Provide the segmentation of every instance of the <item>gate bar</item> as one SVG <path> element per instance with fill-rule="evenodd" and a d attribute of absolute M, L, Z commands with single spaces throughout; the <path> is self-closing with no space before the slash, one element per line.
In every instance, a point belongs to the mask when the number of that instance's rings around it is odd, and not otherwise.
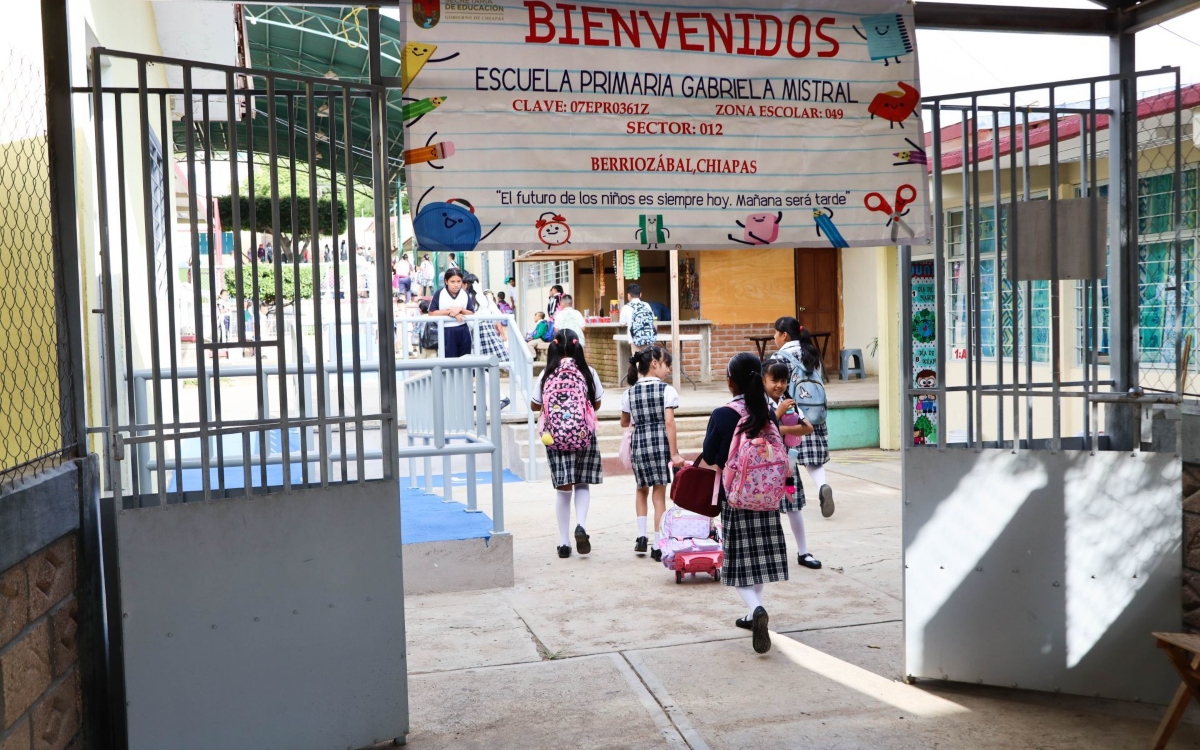
<path fill-rule="evenodd" d="M 313 308 L 314 313 L 315 353 L 317 367 L 324 367 L 324 329 L 322 321 L 323 299 L 321 293 L 323 282 L 320 247 L 316 247 L 313 253 L 312 269 L 314 293 L 316 298 Z M 328 487 L 330 473 L 328 436 L 326 427 L 328 416 L 325 386 L 316 389 L 317 411 L 317 433 L 321 487 Z M 318 195 L 316 172 L 317 153 L 316 148 L 316 111 L 318 107 L 313 84 L 309 81 L 305 86 L 307 109 L 308 138 L 309 190 L 310 197 Z M 310 209 L 310 231 L 315 243 L 319 238 L 318 212 L 315 203 Z M 336 227 L 338 210 L 335 204 L 331 209 L 332 222 Z M 337 253 L 336 245 L 331 248 L 331 252 Z"/>
<path fill-rule="evenodd" d="M 150 154 L 149 104 L 146 92 L 147 72 L 145 64 L 138 64 L 138 100 L 139 134 L 142 156 L 143 205 L 147 276 L 147 286 L 152 287 L 155 280 L 155 241 Z M 156 420 L 161 421 L 163 414 L 158 312 L 155 295 L 151 295 L 152 304 L 148 305 L 148 316 L 151 333 L 150 342 L 154 412 Z M 164 442 L 158 439 L 155 443 L 155 453 L 159 468 L 157 472 L 157 492 L 159 505 L 166 504 L 165 449 Z M 164 173 L 166 169 L 166 153 L 162 154 Z"/>

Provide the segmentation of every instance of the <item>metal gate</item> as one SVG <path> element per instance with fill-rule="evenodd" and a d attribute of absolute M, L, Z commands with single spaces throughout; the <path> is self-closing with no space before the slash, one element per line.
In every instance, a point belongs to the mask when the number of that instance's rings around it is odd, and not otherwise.
<path fill-rule="evenodd" d="M 906 673 L 912 678 L 940 679 L 1164 702 L 1177 679 L 1152 647 L 1151 630 L 1177 631 L 1181 623 L 1181 464 L 1178 428 L 1165 445 L 1157 426 L 1179 422 L 1196 329 L 1196 178 L 1200 155 L 1184 133 L 1193 113 L 1184 108 L 1178 68 L 926 99 L 935 232 L 932 248 L 901 247 L 903 418 Z"/>
<path fill-rule="evenodd" d="M 103 435 L 105 572 L 114 716 L 129 748 L 357 747 L 406 735 L 408 727 L 397 447 L 396 379 L 377 375 L 394 371 L 387 187 L 400 154 L 389 154 L 384 87 L 95 49 L 90 60 L 103 309 L 93 310 L 103 347 Z M 353 217 L 373 198 L 373 238 Z M 118 68 L 136 87 L 106 85 Z M 182 170 L 161 154 L 173 142 Z"/>

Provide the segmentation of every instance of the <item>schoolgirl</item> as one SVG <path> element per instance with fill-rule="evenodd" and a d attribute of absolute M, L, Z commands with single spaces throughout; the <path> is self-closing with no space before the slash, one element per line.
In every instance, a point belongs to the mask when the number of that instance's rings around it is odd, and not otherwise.
<path fill-rule="evenodd" d="M 779 350 L 776 356 L 785 360 L 791 369 L 793 376 L 823 378 L 823 368 L 819 351 L 807 330 L 793 317 L 781 317 L 775 323 L 774 339 Z M 814 426 L 813 433 L 803 438 L 798 449 L 798 463 L 806 466 L 808 474 L 817 487 L 822 516 L 827 518 L 833 515 L 835 508 L 832 489 L 827 482 L 824 465 L 830 461 L 827 422 Z"/>
<path fill-rule="evenodd" d="M 464 287 L 464 279 L 462 271 L 456 268 L 450 268 L 444 274 L 444 286 L 433 294 L 429 308 L 429 316 L 449 316 L 453 321 L 444 325 L 444 348 L 443 353 L 446 358 L 457 358 L 469 355 L 472 347 L 471 336 L 465 321 L 466 316 L 473 315 L 477 307 L 473 297 Z"/>
<path fill-rule="evenodd" d="M 623 428 L 633 427 L 630 452 L 636 484 L 635 508 L 637 515 L 638 535 L 635 540 L 635 553 L 644 554 L 647 550 L 647 497 L 652 494 L 654 507 L 654 547 L 650 554 L 655 561 L 661 560 L 662 553 L 658 546 L 661 518 L 665 510 L 666 487 L 671 481 L 671 465 L 681 466 L 684 460 L 677 450 L 674 410 L 680 405 L 677 391 L 664 381 L 671 375 L 672 355 L 662 347 L 651 345 L 634 354 L 629 361 L 628 382 L 632 385 L 623 395 L 621 405 L 621 424 Z"/>
<path fill-rule="evenodd" d="M 602 483 L 602 464 L 595 433 L 595 421 L 579 420 L 577 414 L 574 426 L 586 425 L 585 447 L 581 450 L 559 450 L 551 444 L 546 445 L 547 458 L 556 495 L 556 513 L 559 529 L 558 557 L 566 558 L 571 555 L 569 528 L 572 495 L 574 498 L 577 524 L 573 530 L 578 554 L 588 554 L 591 550 L 590 538 L 586 531 L 591 485 Z M 547 363 L 534 388 L 531 404 L 532 411 L 543 411 L 543 395 L 554 400 L 544 406 L 547 410 L 588 404 L 594 410 L 599 409 L 604 392 L 599 376 L 586 362 L 583 346 L 579 343 L 577 334 L 568 328 L 556 333 L 547 350 Z"/>
<path fill-rule="evenodd" d="M 799 414 L 794 402 L 786 393 L 790 378 L 790 369 L 785 361 L 778 359 L 768 359 L 763 368 L 763 381 L 769 404 L 780 424 L 778 428 L 789 445 L 813 432 L 814 428 Z M 788 520 L 796 540 L 798 564 L 811 569 L 819 569 L 823 566 L 808 550 L 805 527 L 801 510 L 806 505 L 803 484 L 799 481 L 794 482 L 794 494 L 785 495 L 781 502 L 780 511 Z"/>
<path fill-rule="evenodd" d="M 747 614 L 735 621 L 735 626 L 753 631 L 752 645 L 757 654 L 770 650 L 769 617 L 763 603 L 764 583 L 788 579 L 786 542 L 777 511 L 758 511 L 731 507 L 726 500 L 725 488 L 722 482 L 720 494 L 724 557 L 721 580 L 726 586 L 734 586 L 747 608 Z M 748 438 L 758 437 L 763 431 L 776 429 L 763 386 L 762 363 L 754 354 L 743 352 L 732 357 L 727 367 L 727 386 L 735 401 L 742 401 L 748 419 L 739 429 L 741 414 L 730 406 L 720 407 L 712 413 L 707 428 L 702 455 L 703 463 L 724 469 L 735 434 L 739 430 Z"/>
<path fill-rule="evenodd" d="M 493 321 L 477 321 L 479 348 L 478 353 L 482 356 L 496 356 L 499 362 L 509 362 L 509 353 L 497 330 L 497 323 Z M 476 287 L 479 278 L 473 274 L 469 273 L 464 278 L 465 288 L 478 315 L 497 314 L 498 310 L 485 298 L 481 299 L 477 296 Z"/>

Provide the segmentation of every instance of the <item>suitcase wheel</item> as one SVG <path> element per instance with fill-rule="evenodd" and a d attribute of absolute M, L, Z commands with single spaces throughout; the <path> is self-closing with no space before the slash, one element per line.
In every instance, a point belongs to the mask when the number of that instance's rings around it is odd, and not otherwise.
<path fill-rule="evenodd" d="M 676 571 L 676 584 L 682 584 L 684 575 L 683 571 Z"/>
<path fill-rule="evenodd" d="M 720 581 L 720 573 L 719 569 L 714 569 L 712 573 L 713 579 L 718 582 Z"/>

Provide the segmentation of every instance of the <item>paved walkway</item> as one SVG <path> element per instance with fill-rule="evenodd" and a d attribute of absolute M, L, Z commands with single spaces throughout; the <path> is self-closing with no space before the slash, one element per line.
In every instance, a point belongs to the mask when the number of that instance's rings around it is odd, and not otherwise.
<path fill-rule="evenodd" d="M 547 484 L 507 485 L 507 515 L 515 540 L 516 587 L 509 589 L 407 599 L 412 748 L 730 748 L 998 748 L 1145 748 L 1161 714 L 1161 707 L 964 685 L 900 682 L 902 665 L 899 464 L 895 454 L 873 451 L 838 453 L 830 466 L 839 509 L 830 520 L 808 513 L 810 547 L 826 568 L 815 572 L 792 565 L 792 580 L 765 587 L 775 646 L 764 656 L 753 654 L 748 633 L 732 626 L 743 608 L 734 591 L 701 576 L 680 586 L 662 566 L 633 554 L 632 479 L 620 476 L 594 488 L 589 524 L 594 547 L 591 556 L 557 559 L 552 487 Z M 1200 726 L 1184 724 L 1171 747 L 1200 747 Z"/>

